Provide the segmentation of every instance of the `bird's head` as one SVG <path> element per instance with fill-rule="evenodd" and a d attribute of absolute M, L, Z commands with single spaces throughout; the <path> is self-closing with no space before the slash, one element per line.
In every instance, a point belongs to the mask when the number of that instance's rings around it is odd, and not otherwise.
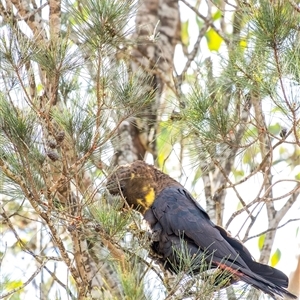
<path fill-rule="evenodd" d="M 127 165 L 123 165 L 117 168 L 109 177 L 106 185 L 109 191 L 113 195 L 120 195 L 124 197 L 129 206 L 136 210 L 140 211 L 143 214 L 151 207 L 156 197 L 161 191 L 165 187 L 176 184 L 179 185 L 175 180 L 160 171 L 153 166 L 149 165 L 144 162 L 139 160 Z"/>
<path fill-rule="evenodd" d="M 142 161 L 137 161 L 133 163 L 128 165 L 123 165 L 117 168 L 108 179 L 107 183 L 107 187 L 110 193 L 114 195 L 118 194 L 124 197 L 129 205 L 134 209 L 139 211 L 143 214 L 149 208 L 150 208 L 154 201 L 156 196 L 157 183 L 156 183 L 153 168 Z"/>

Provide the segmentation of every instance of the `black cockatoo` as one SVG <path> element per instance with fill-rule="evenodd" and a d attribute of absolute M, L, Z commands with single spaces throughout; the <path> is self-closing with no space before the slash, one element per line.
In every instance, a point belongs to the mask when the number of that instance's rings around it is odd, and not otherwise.
<path fill-rule="evenodd" d="M 196 274 L 206 269 L 218 268 L 230 275 L 230 284 L 242 281 L 274 297 L 275 295 L 286 296 L 292 299 L 298 298 L 285 289 L 288 285 L 288 277 L 280 271 L 270 266 L 256 262 L 247 249 L 241 242 L 234 238 L 223 228 L 214 224 L 205 211 L 182 185 L 153 166 L 141 161 L 137 161 L 132 164 L 121 166 L 108 178 L 107 187 L 110 193 L 123 195 L 128 205 L 142 214 L 152 230 L 152 250 L 160 257 L 166 269 L 176 273 L 180 265 L 182 265 L 180 251 L 183 251 L 183 240 L 188 254 L 196 263 L 191 273 Z"/>

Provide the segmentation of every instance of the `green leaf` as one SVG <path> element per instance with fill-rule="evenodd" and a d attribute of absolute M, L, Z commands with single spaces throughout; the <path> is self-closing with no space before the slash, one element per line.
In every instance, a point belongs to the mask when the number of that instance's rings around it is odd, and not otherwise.
<path fill-rule="evenodd" d="M 298 236 L 299 230 L 299 225 L 296 230 L 296 238 Z"/>
<path fill-rule="evenodd" d="M 264 234 L 260 235 L 260 236 L 258 240 L 258 246 L 260 251 L 261 251 L 264 245 L 266 235 Z"/>
<path fill-rule="evenodd" d="M 217 12 L 213 14 L 212 19 L 215 21 L 221 18 L 222 14 L 222 13 L 219 9 Z"/>
<path fill-rule="evenodd" d="M 174 140 L 178 140 L 177 139 L 180 134 L 180 133 L 175 126 L 174 127 L 172 123 L 162 121 L 160 124 L 160 132 L 157 138 L 158 157 L 157 158 L 159 166 L 163 166 L 163 165 L 165 161 L 173 150 Z"/>
<path fill-rule="evenodd" d="M 273 134 L 274 135 L 278 135 L 281 130 L 281 126 L 277 123 L 276 124 L 270 125 L 268 128 L 269 132 Z"/>
<path fill-rule="evenodd" d="M 206 35 L 207 43 L 208 47 L 210 51 L 218 51 L 223 41 L 222 37 L 213 29 L 211 27 L 211 29 L 207 31 L 205 37 Z"/>
<path fill-rule="evenodd" d="M 296 180 L 300 180 L 300 173 L 298 173 L 295 177 Z"/>
<path fill-rule="evenodd" d="M 236 211 L 237 209 L 237 211 L 243 208 L 243 206 L 241 202 L 239 200 L 237 207 Z"/>
<path fill-rule="evenodd" d="M 198 26 L 198 27 L 200 30 L 203 26 L 204 22 L 198 17 L 196 17 L 196 22 Z"/>
<path fill-rule="evenodd" d="M 250 151 L 245 151 L 243 158 L 243 163 L 245 164 L 249 164 L 251 163 L 253 159 L 253 154 L 252 156 Z"/>
<path fill-rule="evenodd" d="M 279 154 L 282 155 L 286 153 L 287 153 L 287 148 L 283 147 L 280 147 L 279 150 Z"/>
<path fill-rule="evenodd" d="M 236 180 L 240 180 L 244 175 L 244 171 L 242 170 L 232 169 L 232 172 Z"/>
<path fill-rule="evenodd" d="M 181 27 L 181 38 L 183 45 L 188 46 L 190 41 L 189 36 L 188 30 L 189 26 L 189 20 L 185 21 L 187 22 L 182 22 Z"/>
<path fill-rule="evenodd" d="M 271 266 L 274 267 L 276 266 L 279 261 L 281 257 L 281 252 L 277 247 L 277 250 L 275 252 L 272 256 L 270 260 Z"/>

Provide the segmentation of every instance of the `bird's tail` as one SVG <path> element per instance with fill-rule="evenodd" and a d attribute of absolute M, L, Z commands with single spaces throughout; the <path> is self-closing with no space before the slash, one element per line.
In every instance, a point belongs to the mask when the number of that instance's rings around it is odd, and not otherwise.
<path fill-rule="evenodd" d="M 274 298 L 277 295 L 281 297 L 287 297 L 290 299 L 297 299 L 297 297 L 285 289 L 287 286 L 288 280 L 286 276 L 280 271 L 273 268 L 269 266 L 253 262 L 252 269 L 247 269 L 242 267 L 238 268 L 234 264 L 230 266 L 228 264 L 218 263 L 218 267 L 223 270 L 232 274 L 233 278 L 237 278 L 242 281 L 250 285 L 251 285 L 267 294 L 268 294 Z"/>
<path fill-rule="evenodd" d="M 282 272 L 268 265 L 263 264 L 253 261 L 249 262 L 248 260 L 247 264 L 251 270 L 251 271 L 269 281 L 275 285 L 285 288 L 289 287 L 288 286 L 288 277 Z"/>
<path fill-rule="evenodd" d="M 261 277 L 261 276 L 255 274 L 255 276 L 243 274 L 240 278 L 240 279 L 246 283 L 251 285 L 269 295 L 275 298 L 276 294 L 277 295 L 281 297 L 287 297 L 290 299 L 297 299 L 297 296 L 294 295 L 281 286 L 273 283 L 270 281 Z"/>

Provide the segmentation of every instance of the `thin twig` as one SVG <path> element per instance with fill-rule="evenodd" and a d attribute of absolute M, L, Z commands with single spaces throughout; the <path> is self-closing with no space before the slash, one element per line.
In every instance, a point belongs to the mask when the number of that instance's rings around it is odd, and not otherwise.
<path fill-rule="evenodd" d="M 40 256 L 35 254 L 34 252 L 30 250 L 24 242 L 19 236 L 13 225 L 10 220 L 10 217 L 6 213 L 4 207 L 0 207 L 2 208 L 2 212 L 1 214 L 7 223 L 9 227 L 12 231 L 19 244 L 21 245 L 25 252 L 26 252 L 34 257 L 37 262 L 41 265 L 42 265 L 44 261 L 49 262 L 47 261 L 53 260 L 58 261 L 62 261 L 62 259 L 58 257 L 49 256 L 43 257 Z M 68 286 L 58 279 L 56 275 L 45 266 L 47 265 L 43 265 L 43 267 L 50 275 L 55 281 L 65 289 L 72 299 L 76 298 L 72 293 Z"/>
<path fill-rule="evenodd" d="M 4 294 L 1 294 L 0 299 L 6 298 L 7 297 L 23 289 L 31 282 L 35 279 L 35 278 L 41 271 L 44 267 L 45 265 L 48 261 L 49 260 L 45 259 L 36 270 L 29 278 L 29 279 L 22 284 L 22 286 L 15 288 L 12 290 Z"/>
<path fill-rule="evenodd" d="M 295 219 L 291 219 L 287 221 L 283 224 L 279 226 L 278 226 L 275 228 L 270 228 L 258 234 L 251 236 L 244 240 L 244 242 L 245 242 L 251 239 L 259 237 L 264 234 L 268 232 L 276 230 L 281 228 L 288 224 L 288 223 L 298 221 L 300 220 L 300 218 L 293 218 Z"/>

